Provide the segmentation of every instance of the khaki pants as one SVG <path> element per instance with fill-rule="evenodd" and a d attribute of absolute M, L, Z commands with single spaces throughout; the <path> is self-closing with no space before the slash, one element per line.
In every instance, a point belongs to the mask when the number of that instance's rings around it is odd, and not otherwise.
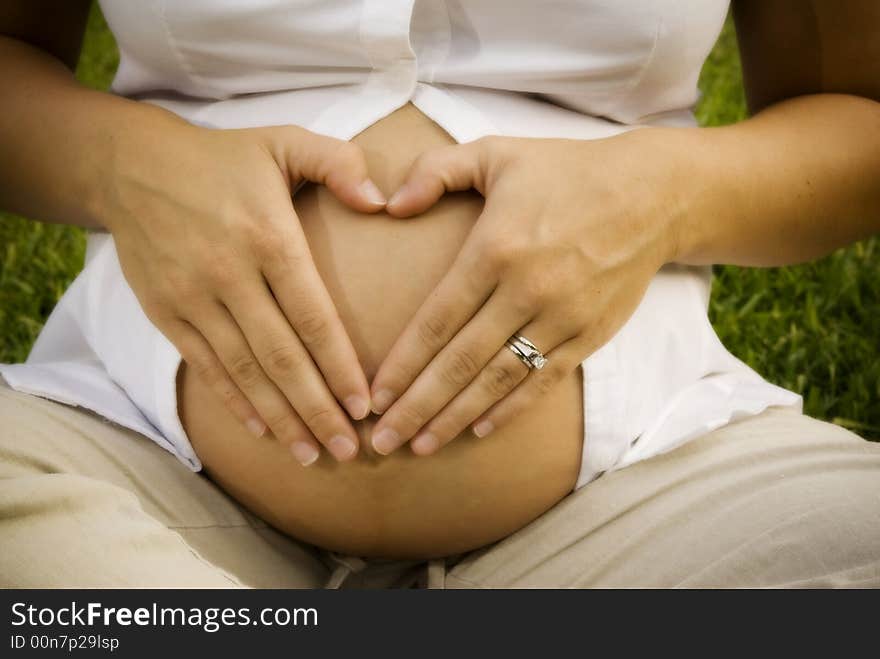
<path fill-rule="evenodd" d="M 280 534 L 236 504 L 205 477 L 193 473 L 151 441 L 86 412 L 9 390 L 0 380 L 0 585 L 7 587 L 324 587 L 387 587 L 421 585 L 474 588 L 533 587 L 597 587 L 880 586 L 880 448 L 841 428 L 787 411 L 772 410 L 721 429 L 668 454 L 607 474 L 572 494 L 534 522 L 501 542 L 463 556 L 432 562 L 369 561 L 333 555 Z"/>

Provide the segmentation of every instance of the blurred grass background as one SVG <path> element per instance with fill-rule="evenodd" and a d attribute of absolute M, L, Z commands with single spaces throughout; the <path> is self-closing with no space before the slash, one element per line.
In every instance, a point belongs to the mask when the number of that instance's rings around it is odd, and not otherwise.
<path fill-rule="evenodd" d="M 709 316 L 722 341 L 731 351 L 772 382 L 804 395 L 807 413 L 846 426 L 871 439 L 880 439 L 880 250 L 877 237 L 838 251 L 816 263 L 776 269 L 748 269 L 726 266 L 717 267 Z M 47 225 L 0 213 L 0 362 L 23 361 L 50 310 L 83 265 L 85 232 L 75 228 Z M 723 125 L 745 118 L 745 107 L 738 53 L 732 25 L 729 20 L 702 72 L 700 85 L 703 95 L 696 114 L 702 125 Z M 82 57 L 76 74 L 86 85 L 106 90 L 119 61 L 115 43 L 99 12 L 93 7 Z"/>

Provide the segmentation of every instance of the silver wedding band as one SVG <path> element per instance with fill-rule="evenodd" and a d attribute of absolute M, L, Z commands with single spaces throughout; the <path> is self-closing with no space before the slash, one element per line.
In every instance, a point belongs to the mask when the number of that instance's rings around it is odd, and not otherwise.
<path fill-rule="evenodd" d="M 545 366 L 548 360 L 543 354 L 531 341 L 520 335 L 514 335 L 504 343 L 527 367 L 540 370 Z"/>

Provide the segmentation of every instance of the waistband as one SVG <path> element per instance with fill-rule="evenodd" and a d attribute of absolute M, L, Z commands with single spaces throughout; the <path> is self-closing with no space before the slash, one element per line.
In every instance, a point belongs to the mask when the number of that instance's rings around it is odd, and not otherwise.
<path fill-rule="evenodd" d="M 330 576 L 325 584 L 326 589 L 357 588 L 392 588 L 403 589 L 412 588 L 445 589 L 447 571 L 461 560 L 461 556 L 455 556 L 425 560 L 403 560 L 369 559 L 322 550 L 321 556 L 325 563 L 333 568 Z"/>

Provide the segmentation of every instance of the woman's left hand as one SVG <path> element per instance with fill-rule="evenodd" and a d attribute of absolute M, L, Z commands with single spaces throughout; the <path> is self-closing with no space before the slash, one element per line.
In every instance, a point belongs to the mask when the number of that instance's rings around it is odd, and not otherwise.
<path fill-rule="evenodd" d="M 484 209 L 452 267 L 409 323 L 378 370 L 371 387 L 375 413 L 384 413 L 373 429 L 372 442 L 378 453 L 388 454 L 411 439 L 414 453 L 430 455 L 470 426 L 479 438 L 510 420 L 575 369 L 589 355 L 609 340 L 633 313 L 655 272 L 673 257 L 676 242 L 672 222 L 678 211 L 672 169 L 663 149 L 652 148 L 655 129 L 642 129 L 614 137 L 595 141 L 491 137 L 425 152 L 416 162 L 404 184 L 388 204 L 388 213 L 403 218 L 425 211 L 447 191 L 475 188 L 486 198 Z M 525 336 L 548 358 L 543 369 L 529 368 L 504 344 L 514 334 Z"/>

